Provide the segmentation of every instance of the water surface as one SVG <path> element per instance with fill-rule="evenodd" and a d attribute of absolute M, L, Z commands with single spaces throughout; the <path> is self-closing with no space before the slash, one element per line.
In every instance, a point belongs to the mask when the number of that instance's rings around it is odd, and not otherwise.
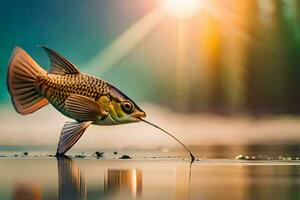
<path fill-rule="evenodd" d="M 0 199 L 108 199 L 196 199 L 214 200 L 235 199 L 251 200 L 270 199 L 300 199 L 300 162 L 296 161 L 249 161 L 222 159 L 197 160 L 191 167 L 191 176 L 189 176 L 190 166 L 188 160 L 178 159 L 132 159 L 128 160 L 112 159 L 80 158 L 71 158 L 63 157 L 59 158 L 42 156 L 38 157 L 17 157 L 0 157 Z"/>

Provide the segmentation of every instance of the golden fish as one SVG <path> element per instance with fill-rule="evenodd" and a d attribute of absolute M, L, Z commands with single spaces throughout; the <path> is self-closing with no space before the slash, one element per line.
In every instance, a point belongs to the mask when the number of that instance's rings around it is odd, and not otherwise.
<path fill-rule="evenodd" d="M 19 113 L 24 115 L 32 113 L 50 103 L 60 112 L 64 115 L 77 121 L 75 122 L 66 122 L 61 132 L 60 140 L 58 144 L 57 155 L 65 154 L 80 138 L 84 132 L 91 124 L 100 125 L 115 125 L 143 121 L 162 130 L 175 139 L 189 151 L 193 161 L 194 158 L 191 153 L 177 138 L 155 125 L 141 118 L 146 117 L 146 113 L 133 101 L 118 89 L 109 83 L 96 77 L 80 73 L 77 67 L 65 58 L 50 48 L 42 46 L 47 53 L 51 62 L 51 66 L 48 72 L 38 65 L 22 48 L 18 47 L 14 49 L 9 63 L 7 81 L 8 87 L 15 110 Z"/>
<path fill-rule="evenodd" d="M 80 73 L 78 69 L 69 61 L 54 51 L 46 47 L 42 47 L 46 50 L 51 62 L 51 67 L 49 73 L 39 66 L 23 49 L 16 47 L 13 52 L 9 65 L 8 76 L 8 86 L 12 101 L 16 111 L 24 115 L 34 112 L 49 103 L 53 105 L 57 110 L 66 116 L 76 120 L 76 122 L 67 122 L 64 126 L 62 130 L 57 150 L 58 154 L 63 154 L 71 148 L 78 140 L 90 124 L 103 125 L 114 125 L 126 123 L 137 122 L 141 120 L 139 118 L 146 116 L 145 112 L 140 109 L 133 101 L 112 85 L 98 78 Z"/>

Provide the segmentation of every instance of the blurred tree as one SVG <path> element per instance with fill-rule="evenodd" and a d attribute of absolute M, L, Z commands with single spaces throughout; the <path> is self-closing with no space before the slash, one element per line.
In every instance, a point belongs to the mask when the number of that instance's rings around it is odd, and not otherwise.
<path fill-rule="evenodd" d="M 202 24 L 203 24 L 201 37 L 200 42 L 200 50 L 202 61 L 201 66 L 202 80 L 203 78 L 202 85 L 203 95 L 202 97 L 207 109 L 214 112 L 218 113 L 223 112 L 224 104 L 224 99 L 223 68 L 221 62 L 221 57 L 222 53 L 221 48 L 221 38 L 220 25 L 216 19 L 209 15 L 202 15 Z"/>
<path fill-rule="evenodd" d="M 282 45 L 284 48 L 284 54 L 285 58 L 284 61 L 285 65 L 288 69 L 287 74 L 288 85 L 287 92 L 287 102 L 286 106 L 287 108 L 286 112 L 296 114 L 300 114 L 300 53 L 300 17 L 299 13 L 300 9 L 300 2 L 297 0 L 289 0 L 285 4 L 277 5 L 282 8 L 281 29 L 283 38 Z"/>

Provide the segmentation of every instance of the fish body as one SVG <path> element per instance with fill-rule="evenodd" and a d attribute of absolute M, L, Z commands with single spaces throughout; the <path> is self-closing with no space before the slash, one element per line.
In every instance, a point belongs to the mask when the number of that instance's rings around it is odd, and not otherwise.
<path fill-rule="evenodd" d="M 47 47 L 43 47 L 49 56 L 51 63 L 50 71 L 48 72 L 41 67 L 20 47 L 16 47 L 13 52 L 11 58 L 8 68 L 7 83 L 13 105 L 17 112 L 24 115 L 32 113 L 50 103 L 60 112 L 64 115 L 77 121 L 74 122 L 66 122 L 62 130 L 57 150 L 57 154 L 64 154 L 77 142 L 89 125 L 93 124 L 98 125 L 115 125 L 135 122 L 139 122 L 141 118 L 146 116 L 145 112 L 133 101 L 113 85 L 99 78 L 81 73 L 76 66 L 53 50 Z"/>
<path fill-rule="evenodd" d="M 70 96 L 75 94 L 84 96 L 92 99 L 97 102 L 101 96 L 109 95 L 109 92 L 107 83 L 98 78 L 84 74 L 72 75 L 74 74 L 68 75 L 63 75 L 47 74 L 40 78 L 41 84 L 41 92 L 44 97 L 46 97 L 49 102 L 60 112 L 66 116 L 80 121 L 80 119 L 75 119 L 77 118 L 71 115 L 73 114 L 67 111 L 66 105 L 66 101 Z"/>

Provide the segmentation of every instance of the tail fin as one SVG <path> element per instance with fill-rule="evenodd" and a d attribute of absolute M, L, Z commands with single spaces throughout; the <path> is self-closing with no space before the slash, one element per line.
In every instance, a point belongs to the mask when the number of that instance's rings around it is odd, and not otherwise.
<path fill-rule="evenodd" d="M 22 48 L 16 47 L 13 51 L 10 62 L 8 68 L 7 81 L 8 89 L 10 93 L 13 105 L 18 113 L 25 115 L 31 113 L 48 104 L 47 99 L 42 96 L 39 87 L 39 82 L 38 77 L 46 73 L 46 71 L 39 66 Z"/>

